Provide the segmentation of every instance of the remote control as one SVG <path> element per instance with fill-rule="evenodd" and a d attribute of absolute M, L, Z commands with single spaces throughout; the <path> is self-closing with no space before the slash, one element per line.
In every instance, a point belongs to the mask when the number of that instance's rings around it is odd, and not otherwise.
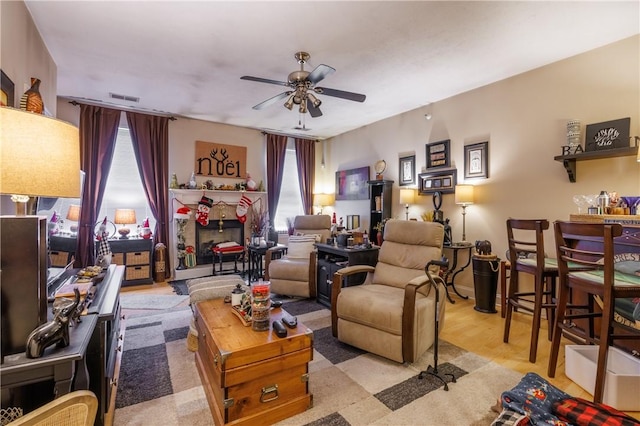
<path fill-rule="evenodd" d="M 273 322 L 273 329 L 277 336 L 281 338 L 283 338 L 287 336 L 287 330 L 284 326 L 281 321 L 277 320 Z"/>
<path fill-rule="evenodd" d="M 297 318 L 294 316 L 286 316 L 282 318 L 282 321 L 287 327 L 292 328 L 292 329 L 297 327 Z"/>

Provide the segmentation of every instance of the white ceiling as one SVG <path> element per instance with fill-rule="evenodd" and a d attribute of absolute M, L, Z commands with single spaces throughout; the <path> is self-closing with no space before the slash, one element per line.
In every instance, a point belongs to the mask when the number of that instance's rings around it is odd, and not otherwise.
<path fill-rule="evenodd" d="M 640 33 L 639 1 L 576 2 L 524 2 L 336 1 L 257 2 L 237 1 L 119 1 L 25 1 L 58 69 L 58 96 L 81 98 L 144 111 L 162 111 L 176 116 L 321 138 L 330 137 L 452 96 Z M 368 95 L 364 104 L 321 95 L 323 116 L 315 119 L 305 114 L 306 133 L 295 130 L 301 114 L 284 108 L 283 101 L 259 111 L 250 107 L 284 91 L 283 86 L 240 80 L 243 74 L 285 82 L 289 73 L 299 68 L 293 53 L 306 50 L 312 55 L 305 69 L 309 71 L 323 63 L 338 70 L 318 85 Z M 139 97 L 139 103 L 110 99 L 109 93 Z"/>

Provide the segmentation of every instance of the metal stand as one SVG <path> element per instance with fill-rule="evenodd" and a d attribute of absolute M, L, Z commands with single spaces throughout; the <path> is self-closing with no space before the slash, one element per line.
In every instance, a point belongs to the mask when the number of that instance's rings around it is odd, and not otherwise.
<path fill-rule="evenodd" d="M 448 387 L 447 376 L 451 378 L 451 383 L 456 383 L 456 379 L 454 375 L 449 373 L 440 373 L 438 370 L 438 353 L 439 331 L 439 309 L 440 311 L 439 298 L 438 285 L 429 273 L 428 270 L 430 265 L 436 265 L 442 267 L 448 267 L 448 260 L 443 257 L 442 260 L 434 260 L 429 262 L 425 267 L 425 272 L 429 278 L 430 284 L 435 291 L 435 316 L 434 327 L 435 331 L 434 352 L 434 362 L 433 366 L 429 365 L 427 369 L 418 374 L 418 379 L 423 379 L 428 375 L 438 378 L 444 385 L 444 390 L 449 391 Z"/>

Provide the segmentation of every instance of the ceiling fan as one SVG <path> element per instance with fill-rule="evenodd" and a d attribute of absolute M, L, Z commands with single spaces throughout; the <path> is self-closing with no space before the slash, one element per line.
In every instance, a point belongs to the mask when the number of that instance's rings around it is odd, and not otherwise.
<path fill-rule="evenodd" d="M 318 117 L 323 114 L 319 108 L 322 102 L 313 93 L 330 96 L 358 102 L 362 102 L 366 99 L 365 95 L 356 93 L 322 87 L 315 86 L 326 77 L 336 71 L 334 68 L 323 64 L 318 65 L 313 71 L 309 72 L 304 70 L 304 66 L 310 57 L 310 54 L 306 52 L 297 52 L 294 56 L 297 61 L 300 65 L 300 69 L 290 73 L 286 82 L 250 76 L 242 76 L 241 79 L 284 86 L 290 89 L 264 101 L 254 106 L 253 109 L 260 110 L 269 106 L 283 99 L 288 98 L 283 105 L 291 111 L 294 105 L 299 105 L 299 111 L 302 115 L 307 112 L 313 117 Z"/>

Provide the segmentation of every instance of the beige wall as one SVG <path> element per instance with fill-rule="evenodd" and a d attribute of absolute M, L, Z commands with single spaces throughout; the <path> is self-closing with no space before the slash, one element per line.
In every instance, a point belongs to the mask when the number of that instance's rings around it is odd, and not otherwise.
<path fill-rule="evenodd" d="M 333 185 L 334 171 L 370 165 L 383 158 L 387 163 L 385 178 L 394 180 L 393 217 L 404 219 L 404 207 L 399 204 L 398 158 L 415 151 L 418 171 L 425 166 L 425 144 L 451 138 L 452 167 L 457 168 L 459 182 L 470 183 L 476 186 L 476 204 L 467 208 L 466 226 L 467 240 L 488 239 L 493 243 L 493 251 L 503 258 L 506 250 L 506 222 L 507 217 L 566 219 L 578 210 L 572 200 L 572 195 L 597 193 L 602 190 L 616 191 L 621 195 L 640 195 L 640 165 L 634 156 L 577 162 L 577 182 L 571 184 L 562 163 L 554 161 L 553 157 L 561 154 L 561 145 L 566 145 L 566 121 L 577 118 L 582 121 L 583 141 L 585 124 L 631 116 L 631 136 L 640 135 L 640 57 L 640 35 L 617 43 L 498 82 L 353 131 L 332 139 L 327 144 L 327 171 L 319 171 L 316 187 Z M 489 178 L 464 181 L 463 145 L 489 140 Z M 462 231 L 461 208 L 454 204 L 454 194 L 445 194 L 442 207 L 445 216 L 451 219 L 454 240 L 460 240 Z M 360 213 L 363 225 L 368 226 L 368 201 L 337 201 L 335 208 L 339 216 Z M 420 196 L 417 205 L 410 207 L 410 216 L 418 218 L 422 212 L 433 209 L 432 196 Z M 470 270 L 460 275 L 460 282 L 472 289 L 473 283 Z M 549 233 L 546 240 L 546 252 L 555 257 L 553 236 Z M 432 113 L 432 119 L 428 122 L 423 115 Z M 425 81 L 426 85 L 438 83 Z"/>
<path fill-rule="evenodd" d="M 56 117 L 57 75 L 57 68 L 40 36 L 24 3 L 20 1 L 1 1 L 0 6 L 0 21 L 1 25 L 0 42 L 0 66 L 5 73 L 13 82 L 15 86 L 15 106 L 19 108 L 19 102 L 22 95 L 31 85 L 30 80 L 32 76 L 41 80 L 40 90 L 47 112 L 52 116 Z"/>
<path fill-rule="evenodd" d="M 18 108 L 22 94 L 31 86 L 31 76 L 41 80 L 40 89 L 46 112 L 52 116 L 57 117 L 56 101 L 57 89 L 57 68 L 41 38 L 24 3 L 17 1 L 0 1 L 0 67 L 14 84 L 14 106 Z M 15 214 L 15 206 L 8 196 L 0 196 L 0 214 Z"/>

